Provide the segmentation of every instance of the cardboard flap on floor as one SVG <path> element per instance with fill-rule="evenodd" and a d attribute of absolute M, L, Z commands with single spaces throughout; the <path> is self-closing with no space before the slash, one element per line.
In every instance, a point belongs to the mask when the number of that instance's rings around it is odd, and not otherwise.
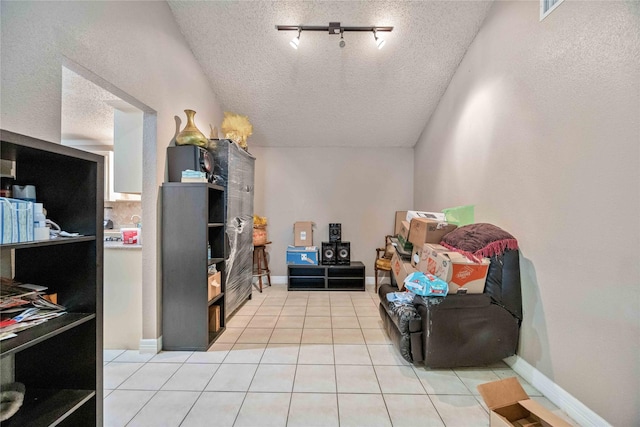
<path fill-rule="evenodd" d="M 494 409 L 518 403 L 519 401 L 529 399 L 529 397 L 518 381 L 516 377 L 511 377 L 506 379 L 478 385 L 477 388 L 480 394 L 489 408 L 493 410 Z"/>
<path fill-rule="evenodd" d="M 523 421 L 526 421 L 525 425 L 549 427 L 571 427 L 571 425 L 535 401 L 531 400 L 518 381 L 516 377 L 512 377 L 506 379 L 478 385 L 477 388 L 480 394 L 491 411 L 490 418 L 490 424 L 492 427 L 496 426 L 521 426 Z"/>
<path fill-rule="evenodd" d="M 555 427 L 572 427 L 571 425 L 558 416 L 552 413 L 543 406 L 537 402 L 531 399 L 529 399 L 519 402 L 519 404 L 526 408 L 533 415 L 543 421 L 543 426 L 547 425 Z"/>

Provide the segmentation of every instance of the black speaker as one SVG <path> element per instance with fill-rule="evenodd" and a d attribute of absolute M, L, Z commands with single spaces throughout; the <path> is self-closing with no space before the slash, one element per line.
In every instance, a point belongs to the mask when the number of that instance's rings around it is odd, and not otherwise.
<path fill-rule="evenodd" d="M 339 223 L 330 223 L 329 226 L 329 241 L 332 242 L 340 242 L 341 240 L 341 224 Z"/>
<path fill-rule="evenodd" d="M 322 257 L 321 263 L 324 265 L 336 264 L 336 256 L 337 258 L 336 249 L 336 242 L 322 242 Z"/>
<path fill-rule="evenodd" d="M 350 242 L 337 242 L 336 245 L 336 263 L 340 265 L 350 265 Z"/>
<path fill-rule="evenodd" d="M 207 149 L 193 145 L 184 145 L 182 146 L 171 146 L 167 148 L 168 176 L 169 182 L 181 182 L 182 172 L 187 169 L 196 171 L 205 172 L 208 181 L 212 182 L 213 178 L 214 162 L 213 155 Z"/>

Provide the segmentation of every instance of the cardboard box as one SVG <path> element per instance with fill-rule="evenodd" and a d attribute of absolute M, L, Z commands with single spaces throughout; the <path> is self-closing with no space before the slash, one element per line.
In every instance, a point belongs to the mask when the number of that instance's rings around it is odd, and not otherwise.
<path fill-rule="evenodd" d="M 406 243 L 408 240 L 410 227 L 410 223 L 407 221 L 402 220 L 401 223 L 400 231 L 396 234 L 399 238 L 402 237 Z"/>
<path fill-rule="evenodd" d="M 464 293 L 477 294 L 483 293 L 490 263 L 490 259 L 482 258 L 480 263 L 475 263 L 463 255 L 454 251 L 450 251 L 446 248 L 440 245 L 434 244 L 424 244 L 420 250 L 413 250 L 411 263 L 412 262 L 418 271 L 432 274 L 446 281 L 449 285 L 448 294 Z"/>
<path fill-rule="evenodd" d="M 437 221 L 442 221 L 442 222 L 446 221 L 446 217 L 444 213 L 436 212 L 412 211 L 407 211 L 405 219 L 407 222 L 411 222 L 412 219 L 417 218 L 422 218 L 429 219 Z"/>
<path fill-rule="evenodd" d="M 422 218 L 415 218 L 410 221 L 409 236 L 409 240 L 413 245 L 415 247 L 422 247 L 424 243 L 439 243 L 446 234 L 457 228 L 457 225 L 449 224 L 445 222 Z"/>
<path fill-rule="evenodd" d="M 302 247 L 293 246 L 289 245 L 287 249 L 286 258 L 287 264 L 300 265 L 318 265 L 318 249 L 316 246 Z"/>
<path fill-rule="evenodd" d="M 313 229 L 314 223 L 310 221 L 305 221 L 301 222 L 294 222 L 294 246 L 303 247 L 308 247 L 313 246 Z"/>
<path fill-rule="evenodd" d="M 209 332 L 218 332 L 220 328 L 220 305 L 214 304 L 209 307 Z"/>
<path fill-rule="evenodd" d="M 418 245 L 412 249 L 411 257 L 410 261 L 412 266 L 422 272 L 428 272 L 439 277 L 441 277 L 436 272 L 427 270 L 427 263 L 428 257 L 431 251 L 442 252 L 446 252 L 450 250 L 442 245 L 430 243 L 426 243 L 418 247 Z"/>
<path fill-rule="evenodd" d="M 208 300 L 217 297 L 221 292 L 221 272 L 219 271 L 216 273 L 208 276 Z"/>
<path fill-rule="evenodd" d="M 396 251 L 391 260 L 391 268 L 395 278 L 399 290 L 403 290 L 404 286 L 404 279 L 410 274 L 417 270 L 413 267 L 412 267 L 410 262 L 404 261 L 400 258 Z"/>
<path fill-rule="evenodd" d="M 515 377 L 478 385 L 477 389 L 490 410 L 490 427 L 534 426 L 547 427 L 571 427 L 571 425 L 558 416 L 552 413 L 534 400 L 530 399 Z"/>
<path fill-rule="evenodd" d="M 398 247 L 404 252 L 411 252 L 413 248 L 413 244 L 409 242 L 402 237 L 404 236 L 398 235 L 397 237 Z"/>
<path fill-rule="evenodd" d="M 394 232 L 393 235 L 395 236 L 399 234 L 402 226 L 402 221 L 406 221 L 406 216 L 408 211 L 396 211 L 395 216 L 394 228 Z"/>

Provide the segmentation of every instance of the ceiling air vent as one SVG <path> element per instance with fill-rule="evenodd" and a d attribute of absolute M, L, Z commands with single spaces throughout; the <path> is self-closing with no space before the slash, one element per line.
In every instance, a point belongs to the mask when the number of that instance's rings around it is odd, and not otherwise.
<path fill-rule="evenodd" d="M 541 21 L 560 5 L 563 1 L 564 0 L 540 0 L 540 21 Z"/>

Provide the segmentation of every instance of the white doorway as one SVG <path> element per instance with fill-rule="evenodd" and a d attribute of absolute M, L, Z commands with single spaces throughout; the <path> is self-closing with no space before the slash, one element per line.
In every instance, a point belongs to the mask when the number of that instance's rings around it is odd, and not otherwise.
<path fill-rule="evenodd" d="M 148 213 L 156 214 L 144 205 L 144 186 L 155 188 L 155 175 L 145 176 L 142 172 L 143 158 L 156 162 L 156 112 L 100 77 L 79 65 L 66 60 L 62 68 L 61 125 L 61 144 L 100 154 L 105 158 L 105 207 L 114 229 L 105 229 L 104 234 L 110 241 L 104 242 L 103 307 L 104 332 L 103 339 L 105 349 L 139 349 L 143 339 L 143 325 L 145 277 L 142 266 L 144 245 L 135 247 L 127 245 L 126 249 L 118 246 L 119 229 L 141 225 Z M 124 173 L 135 171 L 132 178 L 122 179 Z"/>

